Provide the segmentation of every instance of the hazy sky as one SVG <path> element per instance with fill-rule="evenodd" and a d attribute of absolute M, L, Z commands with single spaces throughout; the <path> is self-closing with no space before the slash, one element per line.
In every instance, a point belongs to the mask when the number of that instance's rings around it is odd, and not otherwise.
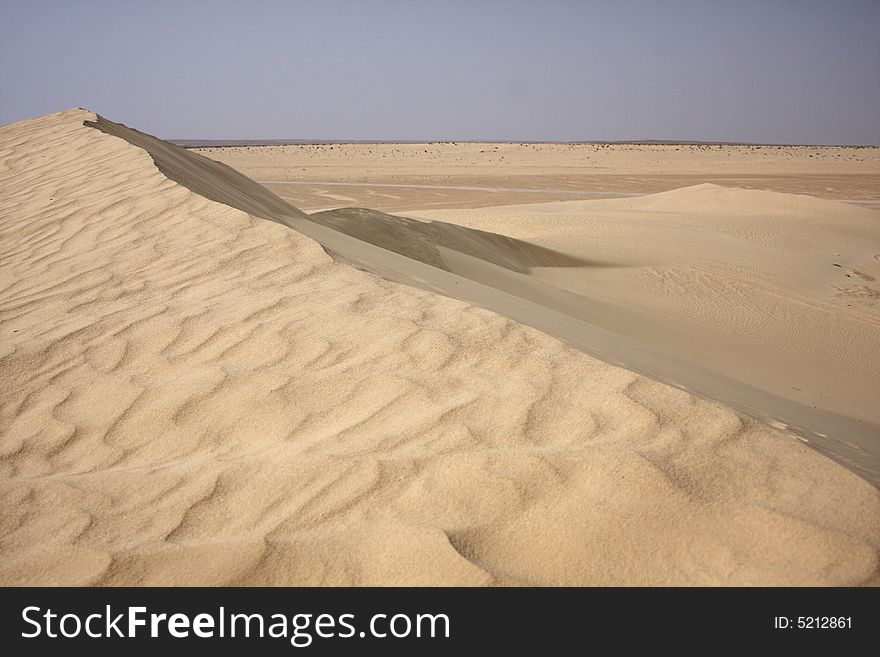
<path fill-rule="evenodd" d="M 359 1 L 80 1 L 0 0 L 0 124 L 79 105 L 164 138 L 273 138 L 610 140 L 651 138 L 803 143 L 880 143 L 880 0 L 578 1 Z"/>

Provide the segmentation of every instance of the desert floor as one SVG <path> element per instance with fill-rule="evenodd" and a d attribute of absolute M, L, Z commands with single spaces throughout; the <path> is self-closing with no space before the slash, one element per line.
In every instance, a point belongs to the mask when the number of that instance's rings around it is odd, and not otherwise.
<path fill-rule="evenodd" d="M 226 163 L 257 181 L 264 181 L 270 189 L 304 211 L 350 204 L 390 212 L 413 209 L 480 207 L 608 197 L 666 191 L 703 183 L 811 195 L 821 198 L 850 201 L 870 207 L 880 207 L 880 148 L 855 148 L 800 146 L 468 143 L 443 142 L 424 144 L 333 144 L 200 148 L 193 151 Z"/>
<path fill-rule="evenodd" d="M 0 127 L 0 578 L 3 584 L 743 585 L 880 583 L 880 500 L 876 480 L 880 247 L 877 149 L 789 149 L 484 145 L 473 144 L 241 148 L 186 151 L 80 109 Z M 445 187 L 339 186 L 330 182 L 436 185 Z M 540 192 L 444 189 L 487 186 Z"/>

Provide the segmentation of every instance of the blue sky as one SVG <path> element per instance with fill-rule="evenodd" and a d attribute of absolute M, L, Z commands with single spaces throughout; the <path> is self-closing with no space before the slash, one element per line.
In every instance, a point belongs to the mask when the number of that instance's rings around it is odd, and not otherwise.
<path fill-rule="evenodd" d="M 334 1 L 75 1 L 5 1 L 0 29 L 0 124 L 80 105 L 163 138 L 241 138 L 617 140 L 652 138 L 766 142 L 880 144 L 880 0 L 608 1 Z"/>

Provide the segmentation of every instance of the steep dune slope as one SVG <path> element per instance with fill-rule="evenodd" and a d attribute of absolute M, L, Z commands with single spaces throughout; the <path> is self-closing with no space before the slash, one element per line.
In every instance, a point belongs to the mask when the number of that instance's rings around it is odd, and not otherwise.
<path fill-rule="evenodd" d="M 224 194 L 253 213 L 276 212 L 309 230 L 329 230 L 250 192 L 235 175 L 212 191 L 200 188 L 205 162 L 168 161 L 83 123 L 98 117 L 75 110 L 0 128 L 0 581 L 7 584 L 604 584 L 878 583 L 880 495 L 873 486 L 805 446 L 720 406 L 591 358 L 538 331 L 463 302 L 382 280 L 333 260 L 309 236 L 200 195 Z M 393 253 L 381 267 L 399 265 Z"/>

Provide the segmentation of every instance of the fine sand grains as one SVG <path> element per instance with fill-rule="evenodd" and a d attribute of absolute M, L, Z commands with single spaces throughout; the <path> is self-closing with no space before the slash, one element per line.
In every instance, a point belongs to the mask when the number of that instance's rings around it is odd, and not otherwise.
<path fill-rule="evenodd" d="M 82 124 L 95 115 L 73 110 L 0 128 L 0 583 L 12 584 L 877 584 L 880 541 L 880 496 L 874 487 L 804 445 L 719 406 L 588 357 L 533 329 L 461 302 L 391 283 L 332 260 L 313 240 L 285 227 L 208 200 L 163 177 L 145 151 Z"/>
<path fill-rule="evenodd" d="M 409 215 L 502 234 L 561 251 L 593 265 L 577 267 L 535 267 L 519 281 L 520 289 L 531 283 L 549 301 L 552 293 L 566 295 L 566 313 L 588 324 L 572 342 L 588 353 L 598 353 L 599 339 L 586 333 L 592 324 L 614 336 L 604 355 L 615 363 L 717 400 L 773 425 L 793 427 L 801 437 L 876 483 L 880 482 L 880 238 L 880 211 L 810 196 L 702 185 L 628 199 L 559 202 L 475 209 L 420 211 Z M 623 336 L 634 337 L 643 354 L 622 343 Z M 554 335 L 554 327 L 534 324 Z"/>

